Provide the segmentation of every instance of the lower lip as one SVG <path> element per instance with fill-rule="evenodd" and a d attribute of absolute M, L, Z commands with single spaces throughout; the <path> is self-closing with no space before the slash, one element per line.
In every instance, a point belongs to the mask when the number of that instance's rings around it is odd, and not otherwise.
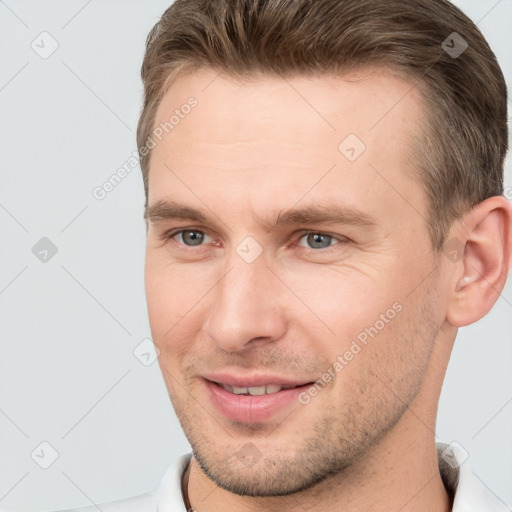
<path fill-rule="evenodd" d="M 299 406 L 298 395 L 313 384 L 312 383 L 289 389 L 284 389 L 275 393 L 256 396 L 248 395 L 236 395 L 225 390 L 219 385 L 210 381 L 205 380 L 206 385 L 212 402 L 221 413 L 230 420 L 246 423 L 258 423 L 263 422 L 269 419 L 285 407 L 293 403 Z"/>

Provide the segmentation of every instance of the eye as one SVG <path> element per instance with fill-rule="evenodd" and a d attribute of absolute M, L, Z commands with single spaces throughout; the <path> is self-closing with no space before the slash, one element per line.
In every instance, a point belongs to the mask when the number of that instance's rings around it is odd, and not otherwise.
<path fill-rule="evenodd" d="M 313 249 L 325 249 L 336 243 L 338 241 L 344 241 L 327 234 L 316 232 L 311 232 L 303 235 L 299 240 L 298 245 L 303 247 L 307 247 Z"/>
<path fill-rule="evenodd" d="M 187 246 L 197 246 L 202 244 L 208 237 L 205 232 L 198 230 L 189 229 L 187 230 L 182 230 L 169 235 L 169 238 L 172 238 L 181 243 Z"/>

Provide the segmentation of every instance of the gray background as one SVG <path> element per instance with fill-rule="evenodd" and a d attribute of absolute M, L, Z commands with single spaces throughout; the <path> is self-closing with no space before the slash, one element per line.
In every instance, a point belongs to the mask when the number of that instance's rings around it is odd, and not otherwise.
<path fill-rule="evenodd" d="M 107 502 L 155 489 L 169 463 L 190 449 L 172 410 L 157 363 L 145 367 L 132 352 L 149 334 L 143 285 L 144 225 L 142 218 L 143 186 L 138 166 L 100 202 L 91 193 L 128 160 L 136 149 L 135 132 L 142 92 L 139 74 L 146 35 L 169 2 L 162 0 L 22 1 L 0 0 L 0 223 L 2 244 L 0 270 L 0 510 L 49 510 Z M 483 321 L 460 331 L 441 399 L 437 438 L 447 442 L 456 441 L 470 452 L 470 462 L 477 476 L 511 507 L 512 503 L 512 287 L 510 282 L 491 313 Z M 512 0 L 461 0 L 456 3 L 476 21 L 493 48 L 512 86 Z M 31 251 L 42 237 L 48 237 L 59 251 L 44 264 Z M 51 450 L 40 443 L 49 442 L 60 455 L 47 470 L 37 465 L 51 462 Z M 51 50 L 52 39 L 60 46 L 45 60 L 31 46 L 32 40 L 40 52 Z M 510 158 L 507 168 L 508 197 L 512 197 Z"/>

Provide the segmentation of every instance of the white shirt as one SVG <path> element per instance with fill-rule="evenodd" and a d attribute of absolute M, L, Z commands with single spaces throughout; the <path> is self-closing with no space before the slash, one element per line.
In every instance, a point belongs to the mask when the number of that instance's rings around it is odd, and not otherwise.
<path fill-rule="evenodd" d="M 440 471 L 445 487 L 451 490 L 454 495 L 454 501 L 452 512 L 511 512 L 473 473 L 466 459 L 466 453 L 455 444 L 447 445 L 443 443 L 437 443 Z M 99 505 L 102 512 L 187 512 L 183 500 L 181 490 L 181 479 L 192 454 L 188 453 L 182 456 L 170 466 L 164 475 L 157 490 L 149 493 L 126 499 Z M 98 508 L 94 506 L 59 512 L 98 512 Z"/>

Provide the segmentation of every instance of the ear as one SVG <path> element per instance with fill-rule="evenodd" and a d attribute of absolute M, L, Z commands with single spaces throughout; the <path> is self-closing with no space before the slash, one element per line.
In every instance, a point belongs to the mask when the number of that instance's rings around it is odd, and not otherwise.
<path fill-rule="evenodd" d="M 447 320 L 456 327 L 468 325 L 480 319 L 490 311 L 501 293 L 505 284 L 509 270 L 512 265 L 512 206 L 503 196 L 496 196 L 485 200 L 477 205 L 463 217 L 462 221 L 454 228 L 443 249 L 444 254 L 453 265 L 452 279 L 449 280 L 450 285 L 448 301 Z"/>

